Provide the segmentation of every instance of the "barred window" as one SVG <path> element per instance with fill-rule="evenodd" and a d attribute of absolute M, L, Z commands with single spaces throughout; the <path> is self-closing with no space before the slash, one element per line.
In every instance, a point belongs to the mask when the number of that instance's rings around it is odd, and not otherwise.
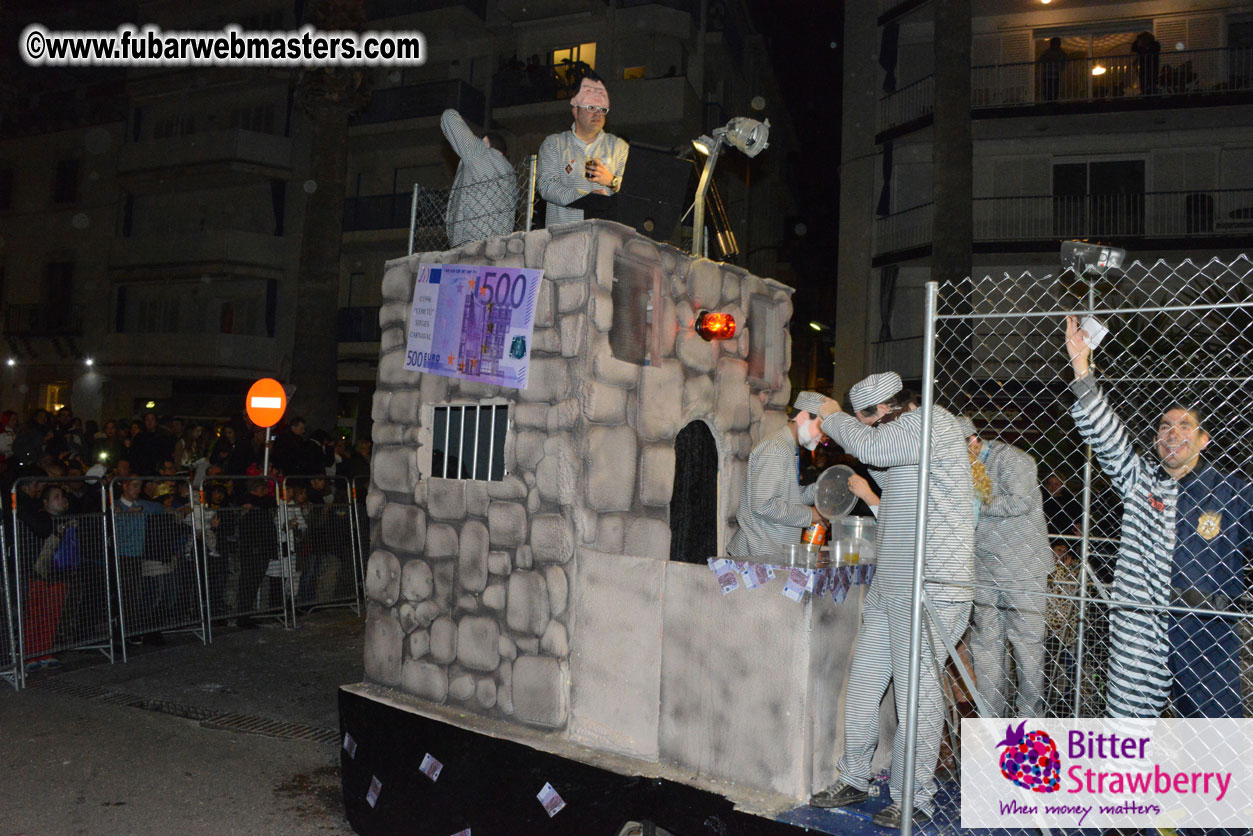
<path fill-rule="evenodd" d="M 433 407 L 431 476 L 435 478 L 468 479 L 483 481 L 502 481 L 506 473 L 504 455 L 505 442 L 508 429 L 508 404 L 488 404 L 484 405 L 442 405 Z"/>

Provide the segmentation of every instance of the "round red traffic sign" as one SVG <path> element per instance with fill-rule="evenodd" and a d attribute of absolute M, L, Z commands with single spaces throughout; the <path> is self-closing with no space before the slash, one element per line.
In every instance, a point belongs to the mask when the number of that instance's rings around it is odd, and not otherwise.
<path fill-rule="evenodd" d="M 271 378 L 264 378 L 256 381 L 250 388 L 246 397 L 246 410 L 249 418 L 257 427 L 271 427 L 282 418 L 287 404 L 286 392 L 279 382 Z"/>

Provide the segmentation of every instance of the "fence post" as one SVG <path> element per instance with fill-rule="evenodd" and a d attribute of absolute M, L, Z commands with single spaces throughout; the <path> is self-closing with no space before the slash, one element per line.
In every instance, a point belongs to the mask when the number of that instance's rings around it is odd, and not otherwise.
<path fill-rule="evenodd" d="M 407 251 L 407 255 L 412 255 L 414 251 L 418 200 L 420 187 L 419 183 L 414 183 L 411 204 L 409 235 Z"/>

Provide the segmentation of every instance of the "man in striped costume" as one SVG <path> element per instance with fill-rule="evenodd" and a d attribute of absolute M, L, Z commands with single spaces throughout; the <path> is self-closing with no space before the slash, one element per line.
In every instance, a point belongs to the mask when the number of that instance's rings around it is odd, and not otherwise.
<path fill-rule="evenodd" d="M 1253 549 L 1253 486 L 1236 474 L 1222 474 L 1200 459 L 1210 440 L 1202 414 L 1193 406 L 1168 407 L 1158 423 L 1155 447 L 1158 462 L 1136 453 L 1127 434 L 1092 373 L 1086 335 L 1073 317 L 1067 317 L 1066 346 L 1076 378 L 1070 386 L 1077 399 L 1071 411 L 1079 430 L 1123 499 L 1122 530 L 1111 598 L 1136 605 L 1178 606 L 1227 612 L 1246 589 L 1244 552 Z M 1240 641 L 1234 619 L 1125 606 L 1110 608 L 1111 644 L 1106 714 L 1116 717 L 1158 717 L 1170 698 L 1180 717 L 1244 717 L 1239 660 Z"/>
<path fill-rule="evenodd" d="M 813 451 L 825 438 L 819 426 L 818 409 L 826 399 L 812 391 L 803 391 L 795 398 L 793 414 L 787 426 L 761 441 L 750 454 L 746 484 L 742 491 L 737 518 L 739 529 L 728 547 L 729 554 L 736 557 L 779 555 L 784 545 L 799 543 L 804 527 L 823 519 L 813 506 L 816 483 L 802 488 L 799 484 L 799 445 Z"/>
<path fill-rule="evenodd" d="M 537 157 L 537 189 L 546 201 L 545 225 L 550 227 L 556 224 L 584 220 L 584 211 L 569 205 L 592 192 L 604 195 L 616 194 L 622 186 L 622 177 L 629 152 L 628 142 L 603 130 L 610 107 L 608 93 L 602 80 L 591 72 L 581 80 L 577 94 L 570 99 L 574 121 L 569 131 L 550 135 L 541 144 Z"/>
<path fill-rule="evenodd" d="M 1042 717 L 1044 710 L 1043 687 L 1045 620 L 1047 579 L 1055 560 L 1049 544 L 1035 460 L 1023 450 L 996 440 L 982 441 L 969 417 L 959 419 L 971 453 L 984 466 L 991 491 L 986 501 L 976 501 L 975 549 L 977 586 L 971 628 L 970 646 L 978 688 L 995 718 L 1006 716 L 1007 641 L 1012 650 L 1017 674 L 1016 717 Z"/>
<path fill-rule="evenodd" d="M 846 688 L 844 753 L 838 764 L 840 776 L 836 783 L 816 794 L 809 803 L 821 807 L 840 807 L 858 803 L 868 798 L 871 759 L 878 743 L 879 705 L 889 683 L 893 681 L 897 713 L 903 724 L 906 712 L 914 556 L 917 531 L 923 412 L 914 408 L 899 375 L 890 372 L 870 376 L 851 387 L 848 402 L 855 415 L 842 413 L 838 403 L 828 399 L 820 409 L 823 432 L 850 454 L 869 465 L 887 469 L 878 479 L 882 488 L 877 527 L 877 570 L 863 605 L 861 627 Z M 940 667 L 947 653 L 937 627 L 955 644 L 967 627 L 974 593 L 973 498 L 969 454 L 955 415 L 935 406 L 932 419 L 927 528 L 925 532 L 925 592 L 941 624 L 924 615 L 923 656 L 920 670 L 917 754 L 914 782 L 914 823 L 930 821 L 936 787 L 934 777 L 944 723 L 944 699 L 940 683 Z M 894 802 L 873 818 L 880 826 L 896 828 L 901 824 L 905 733 L 902 727 L 895 736 L 890 790 Z"/>

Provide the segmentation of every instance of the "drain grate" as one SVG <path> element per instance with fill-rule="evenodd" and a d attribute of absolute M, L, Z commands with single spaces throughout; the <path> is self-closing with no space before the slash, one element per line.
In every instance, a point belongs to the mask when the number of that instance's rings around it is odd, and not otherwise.
<path fill-rule="evenodd" d="M 240 732 L 282 739 L 334 744 L 340 738 L 337 730 L 249 715 L 217 712 L 199 707 L 175 702 L 138 696 L 91 685 L 76 683 L 61 679 L 51 678 L 32 683 L 28 688 L 107 704 L 127 706 L 197 721 L 206 728 Z"/>

